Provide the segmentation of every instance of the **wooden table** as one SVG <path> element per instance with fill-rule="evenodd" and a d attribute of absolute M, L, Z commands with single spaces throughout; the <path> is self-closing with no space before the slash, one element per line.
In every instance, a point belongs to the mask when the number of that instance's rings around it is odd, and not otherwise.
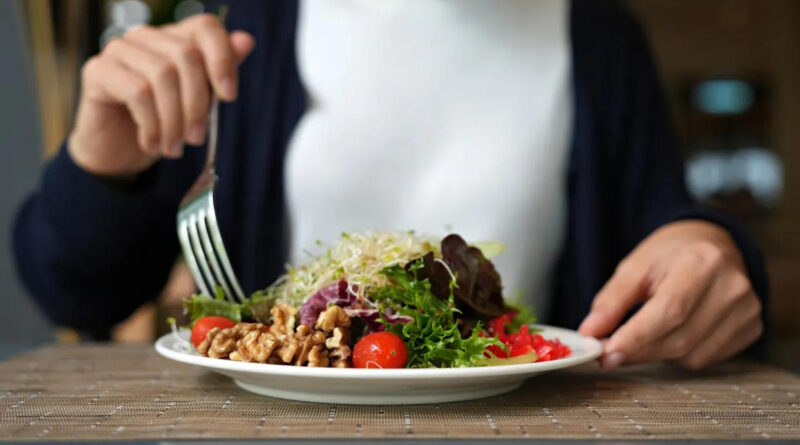
<path fill-rule="evenodd" d="M 240 390 L 228 378 L 158 357 L 151 346 L 86 345 L 44 347 L 0 363 L 0 438 L 8 440 L 81 440 L 276 439 L 412 439 L 641 439 L 716 439 L 800 439 L 800 378 L 790 373 L 763 365 L 734 363 L 696 374 L 665 366 L 640 367 L 612 373 L 601 373 L 594 365 L 542 375 L 528 381 L 519 391 L 509 395 L 461 403 L 413 406 L 356 406 L 303 403 L 263 397 Z"/>

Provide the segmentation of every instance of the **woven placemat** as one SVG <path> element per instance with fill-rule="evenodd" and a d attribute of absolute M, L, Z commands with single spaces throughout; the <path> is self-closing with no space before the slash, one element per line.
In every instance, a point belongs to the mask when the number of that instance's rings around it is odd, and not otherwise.
<path fill-rule="evenodd" d="M 0 364 L 0 438 L 15 440 L 206 439 L 303 438 L 523 438 L 530 437 L 584 439 L 598 438 L 621 439 L 770 439 L 800 438 L 800 378 L 775 368 L 752 364 L 728 364 L 696 375 L 666 366 L 641 367 L 605 374 L 590 366 L 550 373 L 529 380 L 519 391 L 505 396 L 453 404 L 406 406 L 357 406 L 302 403 L 262 397 L 237 388 L 228 378 L 161 358 L 148 346 L 102 346 L 46 347 Z"/>

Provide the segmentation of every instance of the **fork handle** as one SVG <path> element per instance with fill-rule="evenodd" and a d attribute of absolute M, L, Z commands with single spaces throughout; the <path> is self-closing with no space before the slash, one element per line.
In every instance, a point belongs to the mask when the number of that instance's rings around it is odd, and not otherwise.
<path fill-rule="evenodd" d="M 208 122 L 209 128 L 207 150 L 206 166 L 209 170 L 214 171 L 215 167 L 218 138 L 219 101 L 219 98 L 212 92 L 212 101 L 210 109 Z"/>
<path fill-rule="evenodd" d="M 211 172 L 215 171 L 215 167 L 218 137 L 219 102 L 218 95 L 214 92 L 212 87 L 211 92 L 212 100 L 210 109 L 208 122 L 209 128 L 207 148 L 207 153 L 206 166 Z M 228 13 L 228 6 L 224 4 L 219 7 L 217 14 L 217 16 L 224 28 Z"/>

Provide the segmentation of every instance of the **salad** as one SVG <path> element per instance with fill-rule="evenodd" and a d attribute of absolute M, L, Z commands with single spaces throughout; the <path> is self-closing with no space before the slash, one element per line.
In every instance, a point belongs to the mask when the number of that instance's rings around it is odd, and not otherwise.
<path fill-rule="evenodd" d="M 503 250 L 499 242 L 470 245 L 458 235 L 452 234 L 437 242 L 410 232 L 400 233 L 346 233 L 332 246 L 318 245 L 325 251 L 304 265 L 292 267 L 269 287 L 253 294 L 243 303 L 228 301 L 220 288 L 215 296 L 193 295 L 183 303 L 191 319 L 191 342 L 199 354 L 212 358 L 271 364 L 326 367 L 392 368 L 434 368 L 488 366 L 553 360 L 571 355 L 570 348 L 555 339 L 545 339 L 530 325 L 537 320 L 531 307 L 504 301 L 500 276 L 489 258 Z"/>

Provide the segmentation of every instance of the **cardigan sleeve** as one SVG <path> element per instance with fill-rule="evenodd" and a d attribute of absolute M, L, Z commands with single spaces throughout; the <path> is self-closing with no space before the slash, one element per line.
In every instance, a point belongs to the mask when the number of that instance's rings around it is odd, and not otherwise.
<path fill-rule="evenodd" d="M 763 259 L 755 240 L 737 221 L 720 211 L 693 203 L 686 190 L 683 173 L 683 163 L 671 123 L 671 118 L 654 62 L 643 30 L 628 12 L 620 8 L 620 36 L 608 60 L 617 70 L 609 81 L 616 94 L 606 99 L 618 102 L 607 109 L 612 110 L 608 122 L 612 165 L 607 166 L 619 172 L 617 187 L 619 194 L 619 239 L 626 252 L 659 226 L 681 219 L 703 219 L 725 228 L 730 234 L 744 257 L 747 273 L 758 296 L 765 302 L 768 296 L 768 284 Z"/>
<path fill-rule="evenodd" d="M 46 314 L 53 322 L 102 337 L 112 325 L 124 319 L 143 303 L 157 296 L 165 283 L 178 251 L 174 220 L 178 201 L 190 184 L 191 169 L 186 166 L 192 162 L 161 161 L 137 178 L 134 184 L 123 189 L 111 185 L 83 170 L 72 161 L 66 146 L 62 146 L 58 155 L 46 164 L 40 186 L 22 206 L 17 215 L 13 232 L 13 246 L 18 272 L 24 284 Z"/>

